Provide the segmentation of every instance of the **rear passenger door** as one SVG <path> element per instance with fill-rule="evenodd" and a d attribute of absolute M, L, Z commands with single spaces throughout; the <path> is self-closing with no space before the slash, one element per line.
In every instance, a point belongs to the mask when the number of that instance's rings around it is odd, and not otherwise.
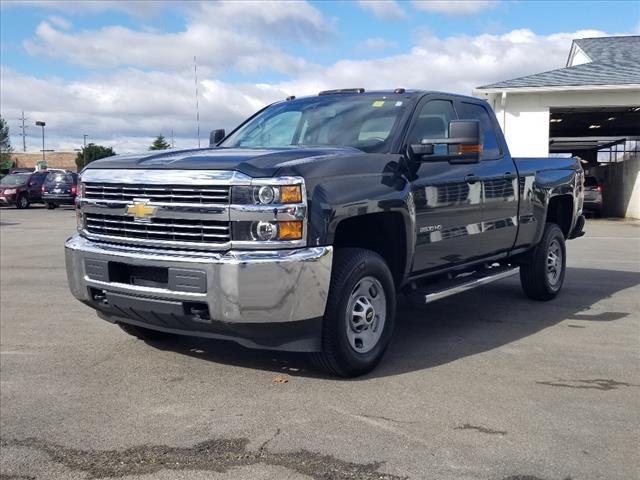
<path fill-rule="evenodd" d="M 451 163 L 440 156 L 447 153 L 447 145 L 435 145 L 434 154 L 441 157 L 430 161 L 427 155 L 420 161 L 411 162 L 412 176 L 411 188 L 416 209 L 416 246 L 412 272 L 416 273 L 445 267 L 464 262 L 482 254 L 482 247 L 479 236 L 482 217 L 481 191 L 482 187 L 476 177 L 480 164 L 459 164 Z M 426 96 L 417 106 L 405 144 L 419 144 L 422 139 L 432 138 L 449 138 L 449 122 L 458 118 L 454 106 L 453 100 L 447 97 Z"/>
<path fill-rule="evenodd" d="M 42 197 L 42 186 L 49 172 L 37 172 L 32 175 L 29 181 L 28 190 L 29 188 L 29 196 L 32 201 L 39 201 Z"/>
<path fill-rule="evenodd" d="M 513 246 L 516 238 L 518 225 L 518 181 L 516 169 L 512 159 L 501 147 L 498 135 L 500 128 L 486 103 L 481 101 L 477 102 L 460 100 L 455 104 L 461 119 L 474 119 L 479 120 L 482 133 L 483 147 L 478 173 L 482 184 L 483 207 L 482 220 L 482 246 L 484 255 L 492 255 L 510 250 Z"/>

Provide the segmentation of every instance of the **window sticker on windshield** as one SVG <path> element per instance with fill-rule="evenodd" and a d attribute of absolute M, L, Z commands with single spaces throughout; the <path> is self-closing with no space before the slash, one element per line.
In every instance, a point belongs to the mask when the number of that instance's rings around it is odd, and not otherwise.
<path fill-rule="evenodd" d="M 381 107 L 383 106 L 385 102 L 381 100 L 377 100 L 372 103 L 372 107 Z"/>
<path fill-rule="evenodd" d="M 401 101 L 397 101 L 396 103 L 395 101 L 395 106 L 398 107 L 402 106 L 403 102 Z"/>

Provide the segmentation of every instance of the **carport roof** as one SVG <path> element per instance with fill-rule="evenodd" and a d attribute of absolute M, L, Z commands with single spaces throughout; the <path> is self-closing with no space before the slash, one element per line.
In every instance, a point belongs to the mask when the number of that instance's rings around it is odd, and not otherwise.
<path fill-rule="evenodd" d="M 572 43 L 569 62 L 577 47 L 588 58 L 588 63 L 570 66 L 532 75 L 517 78 L 479 87 L 478 90 L 511 89 L 524 89 L 546 87 L 595 86 L 609 85 L 614 86 L 640 84 L 640 36 L 609 37 L 576 39 Z"/>

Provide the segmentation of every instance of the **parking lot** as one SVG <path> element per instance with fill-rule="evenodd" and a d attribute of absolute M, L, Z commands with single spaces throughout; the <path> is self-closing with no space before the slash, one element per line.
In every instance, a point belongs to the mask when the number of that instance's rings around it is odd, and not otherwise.
<path fill-rule="evenodd" d="M 97 318 L 92 311 L 72 298 L 66 284 L 63 243 L 75 228 L 74 211 L 68 207 L 52 211 L 37 206 L 25 211 L 0 209 L 1 279 L 1 362 L 0 389 L 1 479 L 157 478 L 162 479 L 495 479 L 499 480 L 632 479 L 640 476 L 640 222 L 589 220 L 586 237 L 568 243 L 569 268 L 563 294 L 551 303 L 535 303 L 522 296 L 517 276 L 422 308 L 400 307 L 398 329 L 382 365 L 370 375 L 354 380 L 335 379 L 315 372 L 303 355 L 247 350 L 233 343 L 185 338 L 150 345 Z"/>

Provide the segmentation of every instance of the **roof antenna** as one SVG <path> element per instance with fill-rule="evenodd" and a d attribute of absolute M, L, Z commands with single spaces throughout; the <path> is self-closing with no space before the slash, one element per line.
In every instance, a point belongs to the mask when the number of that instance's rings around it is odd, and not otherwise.
<path fill-rule="evenodd" d="M 195 91 L 196 113 L 197 134 L 198 142 L 198 148 L 201 148 L 200 137 L 199 111 L 198 85 L 197 68 L 197 62 L 195 54 L 193 58 L 194 64 L 194 71 Z"/>

